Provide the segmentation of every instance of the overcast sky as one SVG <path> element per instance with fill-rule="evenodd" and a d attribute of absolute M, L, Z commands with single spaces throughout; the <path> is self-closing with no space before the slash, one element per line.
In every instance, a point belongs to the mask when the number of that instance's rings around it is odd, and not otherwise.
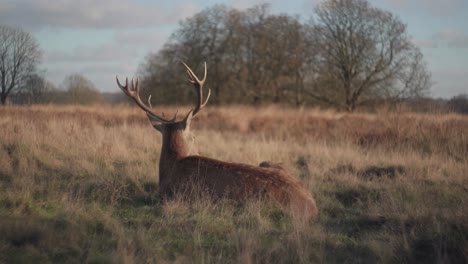
<path fill-rule="evenodd" d="M 318 0 L 275 0 L 269 1 L 247 0 L 197 0 L 193 1 L 177 0 L 165 1 L 131 0 L 0 0 L 0 23 L 22 28 L 32 33 L 37 39 L 44 53 L 44 57 L 41 66 L 45 71 L 46 78 L 59 86 L 67 75 L 74 73 L 82 74 L 92 81 L 101 91 L 118 91 L 115 82 L 115 75 L 126 76 L 133 76 L 146 55 L 157 52 L 162 46 L 173 31 L 177 29 L 179 21 L 215 4 L 223 4 L 241 9 L 266 2 L 271 4 L 271 12 L 298 15 L 305 21 L 310 17 Z M 408 31 L 417 45 L 421 48 L 433 77 L 434 84 L 431 92 L 433 96 L 446 98 L 463 93 L 468 93 L 468 0 L 369 0 L 373 5 L 398 15 L 408 26 Z"/>

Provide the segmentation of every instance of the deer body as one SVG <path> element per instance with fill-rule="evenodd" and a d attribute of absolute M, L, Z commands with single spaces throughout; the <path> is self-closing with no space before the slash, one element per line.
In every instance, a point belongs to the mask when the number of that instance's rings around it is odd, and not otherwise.
<path fill-rule="evenodd" d="M 160 196 L 164 199 L 169 199 L 176 193 L 182 194 L 186 196 L 196 196 L 201 194 L 216 199 L 225 198 L 233 200 L 243 201 L 250 198 L 266 197 L 275 201 L 295 214 L 313 216 L 317 215 L 317 210 L 314 199 L 297 178 L 284 168 L 268 167 L 260 167 L 243 164 L 226 162 L 191 154 L 189 150 L 193 150 L 192 143 L 186 142 L 184 134 L 179 131 L 166 131 L 167 135 L 163 133 L 163 143 L 160 161 L 159 179 L 159 188 Z"/>
<path fill-rule="evenodd" d="M 176 115 L 170 120 L 157 115 L 140 100 L 138 93 L 138 80 L 135 87 L 132 81 L 133 90 L 129 89 L 127 79 L 127 85 L 123 86 L 118 83 L 120 88 L 129 96 L 133 98 L 141 108 L 145 110 L 154 128 L 161 132 L 163 137 L 159 168 L 159 188 L 160 196 L 164 199 L 169 199 L 179 193 L 185 197 L 192 197 L 203 195 L 216 199 L 225 198 L 241 202 L 247 199 L 264 197 L 278 203 L 286 210 L 300 216 L 313 217 L 317 214 L 316 204 L 311 194 L 295 176 L 281 165 L 264 162 L 258 166 L 226 162 L 204 157 L 198 155 L 190 129 L 191 120 L 206 103 L 210 93 L 202 105 L 202 87 L 206 77 L 206 64 L 205 68 L 205 76 L 201 82 L 188 66 L 184 64 L 190 79 L 197 89 L 198 101 L 196 108 L 191 110 L 183 120 L 176 122 Z"/>

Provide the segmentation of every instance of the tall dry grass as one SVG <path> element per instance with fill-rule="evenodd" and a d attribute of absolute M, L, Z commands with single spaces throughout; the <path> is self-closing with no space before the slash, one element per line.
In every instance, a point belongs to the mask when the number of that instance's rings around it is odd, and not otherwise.
<path fill-rule="evenodd" d="M 333 263 L 352 262 L 394 263 L 409 262 L 434 263 L 462 263 L 468 260 L 468 203 L 468 117 L 453 114 L 437 115 L 385 112 L 374 114 L 350 114 L 311 109 L 291 109 L 276 107 L 259 108 L 236 106 L 203 109 L 193 124 L 200 151 L 205 156 L 256 165 L 265 160 L 282 162 L 293 170 L 313 193 L 319 208 L 319 217 L 315 221 L 302 222 L 292 218 L 266 201 L 252 201 L 240 208 L 224 200 L 214 204 L 203 199 L 189 203 L 179 199 L 163 204 L 157 200 L 158 163 L 161 138 L 138 108 L 121 105 L 84 107 L 74 106 L 10 106 L 0 108 L 0 262 L 117 263 L 192 262 L 214 263 L 239 262 L 303 263 L 318 262 Z M 175 108 L 167 107 L 164 112 L 174 112 Z"/>

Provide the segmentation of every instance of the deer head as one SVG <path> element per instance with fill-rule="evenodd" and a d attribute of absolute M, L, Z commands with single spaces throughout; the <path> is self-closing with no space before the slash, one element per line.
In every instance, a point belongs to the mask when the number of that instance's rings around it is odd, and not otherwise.
<path fill-rule="evenodd" d="M 207 99 L 203 100 L 203 87 L 207 74 L 206 62 L 204 65 L 204 76 L 201 81 L 190 68 L 189 66 L 182 62 L 187 71 L 189 83 L 192 83 L 197 95 L 197 102 L 195 108 L 191 109 L 182 120 L 177 121 L 177 111 L 171 119 L 166 118 L 165 114 L 160 115 L 156 114 L 151 104 L 151 95 L 148 99 L 148 106 L 141 99 L 139 95 L 139 79 L 135 83 L 132 78 L 131 89 L 128 84 L 128 78 L 126 78 L 125 85 L 121 84 L 116 75 L 116 80 L 119 87 L 126 95 L 133 99 L 140 108 L 145 111 L 154 128 L 162 133 L 163 139 L 163 146 L 162 153 L 168 153 L 171 158 L 179 158 L 194 154 L 197 152 L 195 146 L 193 137 L 190 131 L 190 127 L 191 121 L 207 103 L 211 93 L 210 89 L 206 98 Z M 165 159 L 164 155 L 162 155 L 161 159 Z"/>

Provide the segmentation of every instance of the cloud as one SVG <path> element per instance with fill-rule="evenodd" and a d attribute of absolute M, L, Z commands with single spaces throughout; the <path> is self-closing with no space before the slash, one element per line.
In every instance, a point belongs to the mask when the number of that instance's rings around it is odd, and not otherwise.
<path fill-rule="evenodd" d="M 235 8 L 243 10 L 243 9 L 250 8 L 257 5 L 267 4 L 272 1 L 262 0 L 231 0 L 229 3 L 229 5 Z"/>
<path fill-rule="evenodd" d="M 121 45 L 127 45 L 134 46 L 147 47 L 152 50 L 158 50 L 169 37 L 171 33 L 166 33 L 159 31 L 153 32 L 143 31 L 145 32 L 133 31 L 117 31 L 113 37 L 113 41 Z"/>
<path fill-rule="evenodd" d="M 64 0 L 60 1 L 52 0 L 0 0 L 0 23 L 12 25 L 35 30 L 49 27 L 80 28 L 112 28 L 149 27 L 158 25 L 175 23 L 179 20 L 191 15 L 198 11 L 198 7 L 189 2 L 175 5 L 170 8 L 164 6 L 153 4 L 146 4 L 129 0 L 99 0 L 101 1 L 87 0 L 78 1 L 72 0 Z"/>
<path fill-rule="evenodd" d="M 447 30 L 449 31 L 444 31 L 436 33 L 433 35 L 433 39 L 438 42 L 446 45 L 447 47 L 452 48 L 468 48 L 468 36 L 465 32 L 452 30 Z"/>
<path fill-rule="evenodd" d="M 57 85 L 61 84 L 64 78 L 71 73 L 78 73 L 82 74 L 92 81 L 101 91 L 115 91 L 115 83 L 114 79 L 116 74 L 123 77 L 127 76 L 131 77 L 136 74 L 143 57 L 151 51 L 155 51 L 165 42 L 166 38 L 165 34 L 151 34 L 150 30 L 138 31 L 124 30 L 122 31 L 116 31 L 112 37 L 106 42 L 95 46 L 91 45 L 85 45 L 74 48 L 62 50 L 45 50 L 44 64 L 45 64 L 47 77 Z"/>
<path fill-rule="evenodd" d="M 429 39 L 423 40 L 416 40 L 415 43 L 420 46 L 430 48 L 440 48 L 445 47 L 455 49 L 468 49 L 468 34 L 462 31 L 454 30 L 443 30 L 445 31 L 440 31 L 433 34 Z"/>
<path fill-rule="evenodd" d="M 449 16 L 453 15 L 458 14 L 463 10 L 462 6 L 466 5 L 465 0 L 447 0 L 443 1 L 439 0 L 385 0 L 388 4 L 402 11 L 409 11 L 413 12 L 416 11 L 424 14 L 428 14 L 438 16 Z"/>
<path fill-rule="evenodd" d="M 305 0 L 302 6 L 303 8 L 303 10 L 302 11 L 309 15 L 311 15 L 313 14 L 315 9 L 322 1 L 323 0 Z"/>
<path fill-rule="evenodd" d="M 433 79 L 435 82 L 435 86 L 431 89 L 435 97 L 439 97 L 450 98 L 457 95 L 466 93 L 467 86 L 467 82 L 468 70 L 464 69 L 457 69 L 449 68 L 451 69 L 446 69 L 438 71 L 433 71 Z"/>
<path fill-rule="evenodd" d="M 162 33 L 158 31 L 154 32 L 151 30 L 123 30 L 121 31 L 115 31 L 113 36 L 106 42 L 102 44 L 92 45 L 84 45 L 73 48 L 57 49 L 45 49 L 44 62 L 49 65 L 54 64 L 79 64 L 83 65 L 90 64 L 113 63 L 120 63 L 133 64 L 136 69 L 136 60 L 140 60 L 146 55 L 151 52 L 155 52 L 161 48 L 167 39 L 169 33 Z"/>
<path fill-rule="evenodd" d="M 99 90 L 104 91 L 117 91 L 115 83 L 115 76 L 117 75 L 124 79 L 127 75 L 130 79 L 136 74 L 139 61 L 133 57 L 129 56 L 121 56 L 112 61 L 80 62 L 72 63 L 61 61 L 57 61 L 53 63 L 49 63 L 46 68 L 46 74 L 48 79 L 57 85 L 61 85 L 66 76 L 74 73 L 78 73 L 83 75 L 94 83 Z"/>
<path fill-rule="evenodd" d="M 119 60 L 118 55 L 123 48 L 111 43 L 105 44 L 94 47 L 88 46 L 84 46 L 78 47 L 69 51 L 62 51 L 58 50 L 46 51 L 45 60 L 50 63 L 65 62 L 75 62 L 79 63 L 84 62 L 91 62 L 110 61 Z M 126 54 L 129 55 L 129 51 L 132 55 L 136 55 L 136 51 L 126 50 Z"/>

